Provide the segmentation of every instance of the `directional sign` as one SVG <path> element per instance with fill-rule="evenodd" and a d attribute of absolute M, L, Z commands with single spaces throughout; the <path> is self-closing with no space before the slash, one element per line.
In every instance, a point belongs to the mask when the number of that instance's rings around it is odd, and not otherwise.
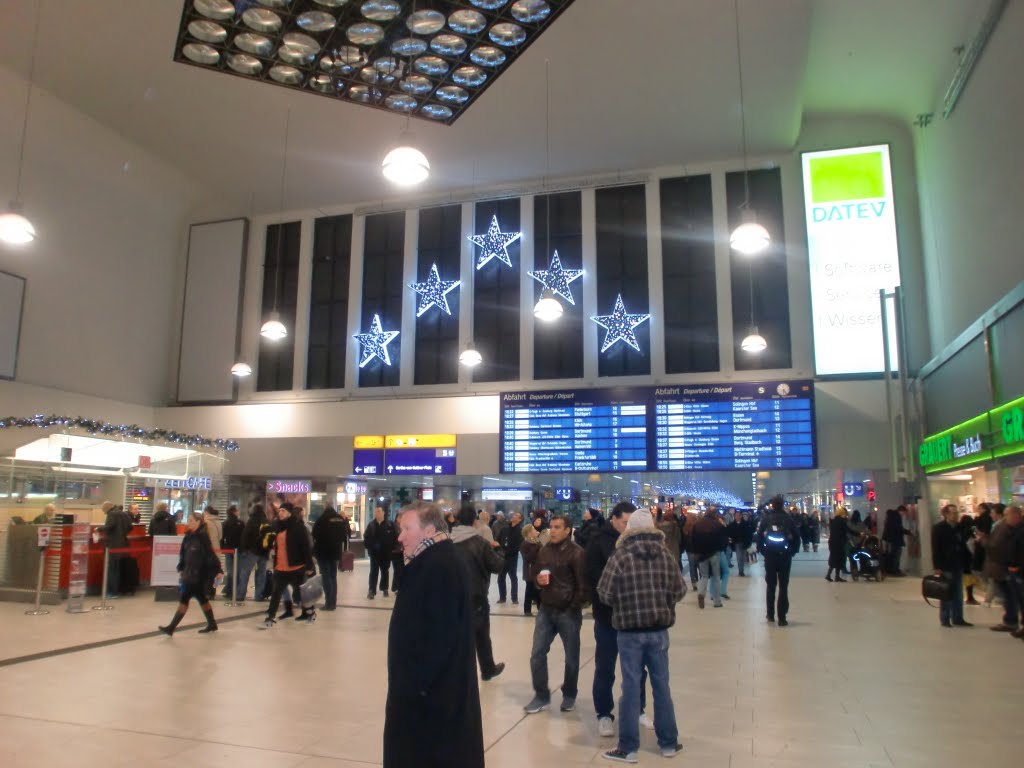
<path fill-rule="evenodd" d="M 864 486 L 863 482 L 850 482 L 848 483 L 844 483 L 843 488 L 844 495 L 848 497 L 864 497 Z"/>

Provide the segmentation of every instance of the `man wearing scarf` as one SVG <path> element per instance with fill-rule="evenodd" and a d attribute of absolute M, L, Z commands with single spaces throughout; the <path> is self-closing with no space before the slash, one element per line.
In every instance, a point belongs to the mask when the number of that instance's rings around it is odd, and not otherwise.
<path fill-rule="evenodd" d="M 400 511 L 399 536 L 406 562 L 401 591 L 397 593 L 388 634 L 388 688 L 383 739 L 384 768 L 484 768 L 482 724 L 472 626 L 473 612 L 469 583 L 439 506 L 419 501 Z"/>

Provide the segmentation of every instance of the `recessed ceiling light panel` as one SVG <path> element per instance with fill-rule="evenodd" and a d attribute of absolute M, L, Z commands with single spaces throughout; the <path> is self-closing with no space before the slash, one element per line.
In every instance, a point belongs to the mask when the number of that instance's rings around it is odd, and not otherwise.
<path fill-rule="evenodd" d="M 184 0 L 175 53 L 175 61 L 334 98 L 451 125 L 574 0 L 445 0 L 441 2 L 402 0 Z"/>

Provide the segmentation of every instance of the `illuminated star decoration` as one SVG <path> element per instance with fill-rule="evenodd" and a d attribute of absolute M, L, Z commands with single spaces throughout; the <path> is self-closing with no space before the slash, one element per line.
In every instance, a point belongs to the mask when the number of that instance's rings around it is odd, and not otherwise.
<path fill-rule="evenodd" d="M 372 321 L 370 332 L 357 334 L 353 336 L 362 347 L 362 355 L 359 365 L 361 369 L 375 357 L 379 358 L 384 364 L 390 367 L 391 363 L 387 348 L 388 343 L 399 335 L 399 331 L 383 331 L 379 315 L 375 314 Z"/>
<path fill-rule="evenodd" d="M 512 266 L 507 247 L 521 237 L 521 232 L 512 232 L 504 233 L 500 231 L 497 216 L 493 215 L 489 230 L 483 235 L 472 235 L 467 238 L 484 250 L 478 257 L 475 269 L 479 270 L 495 257 L 510 267 Z"/>
<path fill-rule="evenodd" d="M 547 270 L 536 270 L 527 272 L 530 276 L 542 283 L 544 287 L 567 300 L 570 304 L 575 305 L 569 284 L 583 275 L 584 270 L 563 269 L 557 250 L 556 249 Z"/>
<path fill-rule="evenodd" d="M 649 314 L 627 314 L 620 293 L 616 300 L 615 306 L 612 315 L 594 316 L 590 319 L 607 331 L 600 351 L 603 353 L 620 340 L 625 342 L 637 352 L 641 351 L 633 330 L 642 323 L 651 318 Z"/>
<path fill-rule="evenodd" d="M 442 281 L 439 277 L 437 266 L 435 262 L 431 267 L 427 280 L 420 283 L 414 283 L 409 286 L 421 297 L 416 315 L 418 317 L 422 316 L 430 307 L 436 306 L 446 314 L 451 315 L 451 311 L 446 296 L 451 291 L 460 285 L 460 281 Z"/>

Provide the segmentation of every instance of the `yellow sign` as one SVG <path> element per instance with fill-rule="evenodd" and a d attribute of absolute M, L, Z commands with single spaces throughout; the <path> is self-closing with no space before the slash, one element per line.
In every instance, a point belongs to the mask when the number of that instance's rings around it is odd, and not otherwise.
<path fill-rule="evenodd" d="M 429 434 L 427 435 L 387 435 L 384 439 L 385 448 L 456 448 L 456 434 Z"/>
<path fill-rule="evenodd" d="M 383 448 L 385 444 L 385 440 L 384 436 L 355 436 L 354 441 L 354 448 L 358 449 L 379 448 Z"/>

